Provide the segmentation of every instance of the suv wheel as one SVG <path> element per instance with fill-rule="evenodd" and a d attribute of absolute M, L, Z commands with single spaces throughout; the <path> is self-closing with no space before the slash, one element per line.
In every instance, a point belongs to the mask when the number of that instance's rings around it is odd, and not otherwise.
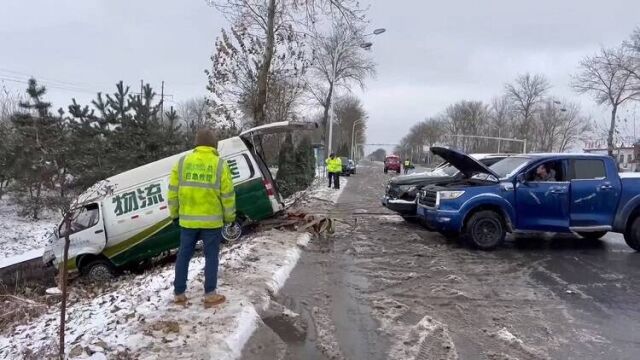
<path fill-rule="evenodd" d="M 632 223 L 629 229 L 625 232 L 624 237 L 626 243 L 630 247 L 637 251 L 640 251 L 640 217 L 637 217 Z"/>
<path fill-rule="evenodd" d="M 493 211 L 485 210 L 473 214 L 466 224 L 464 232 L 464 237 L 475 247 L 481 250 L 490 250 L 496 247 L 502 243 L 507 235 L 500 215 Z"/>

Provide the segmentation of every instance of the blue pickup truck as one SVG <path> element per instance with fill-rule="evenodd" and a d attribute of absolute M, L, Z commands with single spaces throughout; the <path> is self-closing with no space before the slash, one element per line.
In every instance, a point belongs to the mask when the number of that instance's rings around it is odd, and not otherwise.
<path fill-rule="evenodd" d="M 478 249 L 488 250 L 494 248 L 504 240 L 507 232 L 542 232 L 573 233 L 589 239 L 599 239 L 608 232 L 623 233 L 628 246 L 640 252 L 640 177 L 620 176 L 613 158 L 602 155 L 578 154 L 526 154 L 509 157 L 488 167 L 464 153 L 445 148 L 432 148 L 432 151 L 459 169 L 465 176 L 461 179 L 432 185 L 423 189 L 418 198 L 417 216 L 428 229 L 448 235 L 460 235 Z"/>

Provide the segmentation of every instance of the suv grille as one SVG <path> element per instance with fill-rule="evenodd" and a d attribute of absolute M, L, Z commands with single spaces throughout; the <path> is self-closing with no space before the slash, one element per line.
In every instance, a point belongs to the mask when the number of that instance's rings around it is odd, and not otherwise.
<path fill-rule="evenodd" d="M 420 204 L 421 204 L 428 207 L 435 207 L 436 203 L 437 191 L 431 190 L 424 190 L 419 200 Z"/>

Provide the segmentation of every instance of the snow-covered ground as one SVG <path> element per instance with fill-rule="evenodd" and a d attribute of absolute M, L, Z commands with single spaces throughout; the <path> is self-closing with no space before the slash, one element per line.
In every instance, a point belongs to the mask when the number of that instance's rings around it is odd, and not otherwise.
<path fill-rule="evenodd" d="M 60 218 L 55 213 L 45 212 L 40 220 L 36 221 L 29 220 L 19 216 L 17 207 L 9 202 L 7 198 L 3 198 L 0 202 L 0 262 L 4 259 L 17 255 L 21 255 L 29 251 L 42 248 L 45 244 L 44 234 L 55 227 Z"/>
<path fill-rule="evenodd" d="M 348 181 L 346 177 L 340 177 L 340 189 L 335 189 L 328 187 L 328 178 L 320 178 L 315 180 L 312 186 L 308 192 L 309 197 L 328 201 L 336 203 L 338 199 L 342 192 L 346 186 Z"/>
<path fill-rule="evenodd" d="M 219 292 L 227 296 L 227 302 L 217 307 L 205 309 L 202 303 L 204 258 L 198 253 L 191 262 L 187 295 L 191 301 L 187 307 L 172 305 L 174 268 L 173 263 L 138 276 L 130 275 L 119 278 L 115 283 L 100 290 L 98 296 L 89 296 L 84 288 L 72 287 L 66 333 L 67 357 L 73 359 L 92 358 L 96 359 L 113 358 L 126 354 L 142 359 L 231 359 L 239 357 L 243 347 L 257 326 L 260 312 L 267 308 L 271 298 L 284 284 L 310 238 L 308 234 L 270 230 L 243 239 L 236 244 L 223 250 L 220 261 Z M 55 354 L 59 315 L 57 306 L 53 306 L 41 317 L 12 329 L 0 329 L 0 359 L 19 358 L 27 353 L 43 359 L 47 354 Z M 325 181 L 317 181 L 309 192 L 310 196 L 334 202 L 341 192 L 323 187 Z"/>
<path fill-rule="evenodd" d="M 258 317 L 257 313 L 268 306 L 270 293 L 276 293 L 283 284 L 300 256 L 300 247 L 309 242 L 309 235 L 272 230 L 245 240 L 223 251 L 220 262 L 219 291 L 227 297 L 227 303 L 215 308 L 205 309 L 202 303 L 204 258 L 200 255 L 193 259 L 190 268 L 187 294 L 190 299 L 190 305 L 183 307 L 172 304 L 172 283 L 174 275 L 173 263 L 141 276 L 129 276 L 121 279 L 109 289 L 94 298 L 82 296 L 77 290 L 68 309 L 67 336 L 67 355 L 71 358 L 87 358 L 92 351 L 103 354 L 108 358 L 127 352 L 138 355 L 145 359 L 174 358 L 197 359 L 221 359 L 236 358 L 257 324 Z M 11 332 L 0 337 L 0 359 L 12 359 L 20 357 L 27 349 L 36 353 L 51 346 L 55 340 L 58 329 L 58 308 L 53 306 L 49 312 L 31 323 L 19 326 Z"/>

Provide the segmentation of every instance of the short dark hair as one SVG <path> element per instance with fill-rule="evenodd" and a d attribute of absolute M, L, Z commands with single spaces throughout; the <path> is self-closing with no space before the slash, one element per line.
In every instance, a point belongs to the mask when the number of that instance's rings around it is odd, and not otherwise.
<path fill-rule="evenodd" d="M 217 141 L 216 136 L 213 130 L 209 128 L 202 128 L 197 131 L 195 141 L 195 146 L 205 146 L 214 147 L 217 145 Z"/>

